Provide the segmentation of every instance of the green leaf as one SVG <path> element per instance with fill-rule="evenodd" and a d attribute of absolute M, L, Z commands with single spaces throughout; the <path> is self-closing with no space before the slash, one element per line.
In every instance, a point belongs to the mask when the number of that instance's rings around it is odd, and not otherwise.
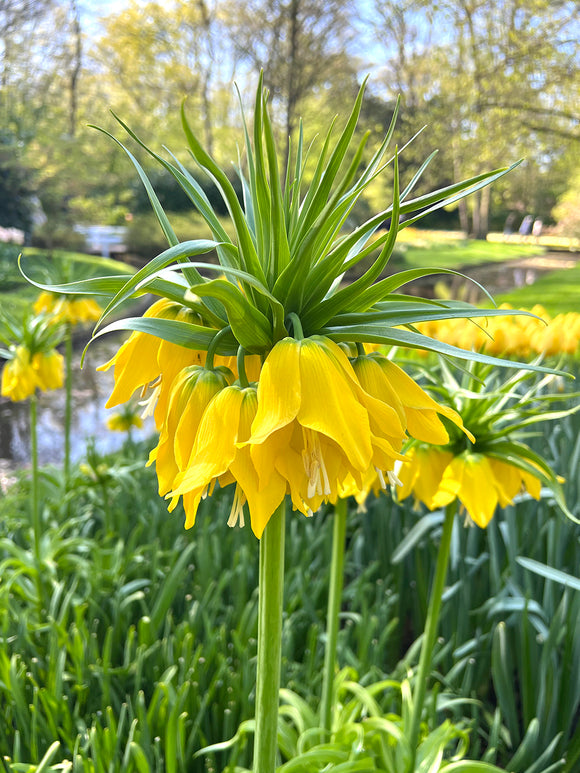
<path fill-rule="evenodd" d="M 134 155 L 117 139 L 109 132 L 95 125 L 89 124 L 89 127 L 96 129 L 110 138 L 125 152 L 133 164 L 145 188 L 152 207 L 165 236 L 170 245 L 176 245 L 179 241 L 146 174 Z"/>
<path fill-rule="evenodd" d="M 492 653 L 492 676 L 495 689 L 505 722 L 509 730 L 512 746 L 518 742 L 520 735 L 518 717 L 515 700 L 513 681 L 514 668 L 512 656 L 507 639 L 505 623 L 501 622 L 497 626 L 493 636 Z"/>
<path fill-rule="evenodd" d="M 174 155 L 169 153 L 176 163 L 176 167 L 151 149 L 113 112 L 113 116 L 125 130 L 146 152 L 166 169 L 176 180 L 209 226 L 216 240 L 221 243 L 230 243 L 231 241 L 215 214 L 205 193 L 197 181 L 190 174 Z M 218 253 L 221 257 L 226 254 L 219 246 Z M 230 261 L 226 260 L 226 265 L 230 265 Z"/>
<path fill-rule="evenodd" d="M 369 325 L 331 326 L 320 329 L 319 334 L 327 336 L 337 342 L 367 342 L 425 350 L 464 360 L 479 362 L 504 367 L 517 367 L 533 371 L 558 374 L 569 378 L 571 374 L 530 363 L 524 363 L 505 360 L 473 351 L 468 351 L 436 340 L 416 332 L 391 327 L 378 324 L 367 324 Z"/>
<path fill-rule="evenodd" d="M 271 274 L 272 278 L 277 277 L 290 264 L 290 251 L 284 213 L 284 208 L 274 136 L 269 116 L 264 103 L 263 118 L 264 135 L 270 180 L 270 208 L 271 218 L 270 227 L 271 233 L 270 260 L 272 270 Z"/>
<path fill-rule="evenodd" d="M 493 298 L 489 294 L 484 287 L 474 280 L 460 272 L 449 269 L 427 268 L 425 269 L 413 269 L 399 272 L 376 283 L 370 287 L 345 308 L 345 311 L 356 311 L 363 312 L 380 302 L 384 302 L 388 295 L 402 286 L 417 279 L 437 274 L 450 274 L 459 276 L 473 283 L 493 302 Z"/>
<path fill-rule="evenodd" d="M 505 773 L 503 770 L 492 764 L 484 762 L 465 760 L 446 764 L 441 768 L 447 773 Z"/>
<path fill-rule="evenodd" d="M 397 546 L 393 552 L 391 558 L 392 563 L 396 564 L 401 562 L 410 551 L 414 549 L 423 538 L 427 534 L 436 526 L 438 526 L 444 521 L 444 514 L 441 510 L 425 515 L 416 523 Z"/>
<path fill-rule="evenodd" d="M 134 317 L 116 321 L 101 330 L 89 341 L 83 353 L 83 360 L 89 345 L 95 340 L 108 333 L 123 330 L 128 330 L 146 333 L 186 348 L 206 351 L 218 331 L 215 329 L 176 320 L 146 317 Z M 221 338 L 217 348 L 216 354 L 227 356 L 232 356 L 237 353 L 238 343 L 233 336 Z"/>
<path fill-rule="evenodd" d="M 237 232 L 240 254 L 244 269 L 256 276 L 262 283 L 266 284 L 266 277 L 257 255 L 256 248 L 244 214 L 232 185 L 226 175 L 203 148 L 192 131 L 186 117 L 183 104 L 181 113 L 182 119 L 182 124 L 192 155 L 197 162 L 211 177 L 218 187 L 227 206 Z"/>
<path fill-rule="evenodd" d="M 298 227 L 293 244 L 297 244 L 309 230 L 324 208 L 326 204 L 336 177 L 344 160 L 358 121 L 365 89 L 368 78 L 365 78 L 361 86 L 345 127 L 333 151 L 323 174 L 320 172 L 318 177 L 315 177 L 304 202 Z"/>
<path fill-rule="evenodd" d="M 534 316 L 527 312 L 519 311 L 510 311 L 503 309 L 482 309 L 458 302 L 436 301 L 418 299 L 412 296 L 396 296 L 397 301 L 393 300 L 376 306 L 374 310 L 365 312 L 341 313 L 328 322 L 332 326 L 350 326 L 371 323 L 380 323 L 395 327 L 420 323 L 425 321 L 445 319 L 464 319 L 468 320 L 509 315 L 525 315 Z"/>
<path fill-rule="evenodd" d="M 210 296 L 220 301 L 226 309 L 229 324 L 235 337 L 243 348 L 250 352 L 260 352 L 272 346 L 272 337 L 271 328 L 267 318 L 251 304 L 241 291 L 234 285 L 226 280 L 214 279 L 192 287 L 191 290 L 201 296 Z"/>
<path fill-rule="evenodd" d="M 216 248 L 216 243 L 209 240 L 193 240 L 179 243 L 166 250 L 154 258 L 128 280 L 107 305 L 95 327 L 95 331 L 99 328 L 103 320 L 117 308 L 122 303 L 147 286 L 148 281 L 161 269 L 181 260 L 193 256 L 209 252 Z M 203 278 L 195 268 L 194 271 L 198 282 L 204 282 Z"/>
<path fill-rule="evenodd" d="M 286 336 L 287 332 L 284 326 L 284 308 L 280 302 L 271 294 L 267 288 L 252 275 L 237 269 L 193 262 L 191 265 L 204 268 L 209 271 L 216 271 L 229 277 L 239 279 L 242 285 L 248 285 L 255 290 L 267 300 L 271 310 L 273 323 L 272 323 L 275 339 L 276 341 Z M 189 288 L 193 293 L 198 286 L 194 286 Z M 186 266 L 190 264 L 182 264 Z"/>
<path fill-rule="evenodd" d="M 546 565 L 533 559 L 520 556 L 516 558 L 517 563 L 532 572 L 549 580 L 555 581 L 561 585 L 580 591 L 580 579 L 563 571 Z"/>
<path fill-rule="evenodd" d="M 20 272 L 27 282 L 40 289 L 55 293 L 70 294 L 97 295 L 110 296 L 120 290 L 131 278 L 132 274 L 101 277 L 95 277 L 83 280 L 78 280 L 70 283 L 58 284 L 47 284 L 36 281 L 27 275 L 23 268 L 20 255 L 18 265 Z"/>
<path fill-rule="evenodd" d="M 399 225 L 399 189 L 398 158 L 396 153 L 394 172 L 393 213 L 387 239 L 378 257 L 371 267 L 360 277 L 349 285 L 333 294 L 326 300 L 314 306 L 309 314 L 304 315 L 303 322 L 306 327 L 313 326 L 318 327 L 324 325 L 339 312 L 360 308 L 360 299 L 364 296 L 365 292 L 380 275 L 384 269 L 392 253 L 395 243 Z"/>
<path fill-rule="evenodd" d="M 554 472 L 543 458 L 526 445 L 514 439 L 504 441 L 493 442 L 484 450 L 488 455 L 496 457 L 528 472 L 541 480 L 552 492 L 559 507 L 568 518 L 576 523 L 580 522 L 568 509 L 562 488 Z"/>
<path fill-rule="evenodd" d="M 200 749 L 194 753 L 193 758 L 195 758 L 208 755 L 216 752 L 228 750 L 237 744 L 245 735 L 252 734 L 255 732 L 255 720 L 246 720 L 240 724 L 236 733 L 232 738 L 226 741 L 209 745 Z"/>

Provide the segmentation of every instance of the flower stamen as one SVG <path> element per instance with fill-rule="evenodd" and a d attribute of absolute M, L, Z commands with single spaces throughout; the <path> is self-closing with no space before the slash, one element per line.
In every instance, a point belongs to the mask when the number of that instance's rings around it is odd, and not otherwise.
<path fill-rule="evenodd" d="M 243 506 L 246 500 L 245 495 L 239 485 L 236 485 L 233 503 L 227 523 L 228 526 L 232 528 L 239 524 L 240 528 L 244 528 L 244 517 Z"/>

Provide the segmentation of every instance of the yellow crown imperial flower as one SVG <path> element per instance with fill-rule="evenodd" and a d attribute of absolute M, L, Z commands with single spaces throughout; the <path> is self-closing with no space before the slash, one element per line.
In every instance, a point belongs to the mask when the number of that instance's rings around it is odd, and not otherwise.
<path fill-rule="evenodd" d="M 390 405 L 366 393 L 361 386 L 347 356 L 336 343 L 319 335 L 299 340 L 286 338 L 276 344 L 264 362 L 258 385 L 258 410 L 249 441 L 252 456 L 262 483 L 266 485 L 275 470 L 287 479 L 294 507 L 306 513 L 314 512 L 323 501 L 335 501 L 346 477 L 350 475 L 361 485 L 366 473 L 373 465 L 385 472 L 391 471 L 405 436 L 404 427 L 398 414 Z"/>
<path fill-rule="evenodd" d="M 107 409 L 128 401 L 136 390 L 151 387 L 152 393 L 149 399 L 151 412 L 155 411 L 158 426 L 163 425 L 164 413 L 174 377 L 186 366 L 194 364 L 202 364 L 205 360 L 205 353 L 174 344 L 150 334 L 141 332 L 133 332 L 109 361 L 96 369 L 104 372 L 114 365 L 114 388 L 106 404 Z M 192 316 L 192 312 L 181 304 L 162 298 L 149 307 L 143 316 L 149 318 L 175 319 Z"/>
<path fill-rule="evenodd" d="M 92 298 L 70 299 L 65 296 L 43 290 L 39 295 L 33 306 L 34 311 L 38 314 L 44 313 L 50 316 L 55 323 L 67 323 L 71 325 L 76 325 L 98 320 L 102 313 L 102 309 L 96 301 Z"/>
<path fill-rule="evenodd" d="M 25 400 L 34 394 L 37 384 L 37 379 L 35 371 L 32 365 L 30 351 L 24 346 L 21 345 L 16 348 L 12 359 L 7 361 L 2 371 L 1 394 L 14 402 Z"/>
<path fill-rule="evenodd" d="M 133 411 L 125 411 L 121 412 L 116 412 L 109 416 L 106 421 L 106 425 L 109 430 L 119 432 L 129 432 L 132 427 L 141 428 L 143 425 L 143 419 L 138 414 Z"/>
<path fill-rule="evenodd" d="M 245 192 L 241 201 L 227 174 L 203 147 L 182 110 L 182 126 L 192 158 L 216 185 L 229 216 L 220 219 L 194 177 L 171 153 L 165 158 L 151 149 L 122 121 L 118 121 L 131 139 L 172 176 L 205 221 L 212 238 L 180 241 L 135 154 L 119 142 L 144 183 L 169 247 L 132 275 L 88 279 L 68 285 L 70 293 L 99 294 L 110 298 L 99 323 L 148 291 L 163 296 L 143 316 L 114 321 L 94 335 L 126 329 L 133 333 L 103 369 L 114 367 L 114 388 L 107 406 L 126 402 L 137 389 L 148 393 L 147 411 L 153 411 L 160 438 L 150 458 L 157 463 L 160 490 L 170 495 L 172 509 L 182 495 L 188 526 L 193 523 L 201 497 L 218 485 L 237 484 L 231 523 L 241 521 L 243 502 L 247 500 L 254 533 L 260 534 L 276 506 L 288 493 L 296 510 L 308 514 L 354 487 L 360 489 L 375 475 L 382 486 L 387 478 L 395 483 L 394 466 L 408 437 L 446 443 L 450 429 L 463 427 L 457 413 L 428 396 L 397 367 L 377 356 L 368 367 L 359 362 L 360 377 L 341 346 L 363 350 L 365 345 L 407 347 L 489 363 L 493 358 L 447 345 L 418 332 L 418 325 L 437 319 L 494 317 L 508 312 L 482 309 L 450 301 L 434 303 L 400 293 L 406 283 L 435 272 L 426 268 L 384 276 L 399 230 L 504 176 L 510 169 L 497 169 L 416 197 L 412 191 L 428 164 L 422 166 L 403 190 L 399 184 L 399 148 L 390 149 L 399 105 L 385 136 L 370 150 L 366 133 L 356 136 L 365 87 L 361 87 L 341 132 L 331 124 L 313 165 L 301 130 L 282 165 L 268 108 L 268 96 L 259 77 L 251 132 L 243 119 L 244 170 L 237 169 Z M 213 394 L 190 386 L 183 369 L 207 363 L 210 369 L 236 356 L 246 363 L 245 374 L 230 366 L 238 381 Z M 388 167 L 392 172 L 392 198 L 381 211 L 355 224 L 355 206 L 370 184 Z M 178 416 L 188 410 L 187 392 L 196 418 L 189 424 Z M 343 281 L 347 270 L 357 268 L 355 281 Z M 54 285 L 60 293 L 67 293 L 67 285 Z M 199 258 L 212 252 L 212 260 Z"/>
<path fill-rule="evenodd" d="M 438 415 L 444 416 L 462 430 L 474 443 L 474 437 L 464 426 L 460 415 L 454 410 L 438 403 L 396 364 L 383 355 L 376 353 L 360 356 L 354 360 L 353 367 L 363 387 L 366 391 L 391 405 L 396 411 L 410 436 L 419 440 L 435 444 L 446 444 L 449 440 L 449 435 Z"/>
<path fill-rule="evenodd" d="M 169 397 L 168 406 L 158 444 L 150 453 L 148 465 L 155 461 L 159 487 L 159 494 L 163 497 L 172 487 L 176 476 L 187 467 L 204 411 L 214 396 L 221 390 L 233 382 L 233 373 L 221 365 L 214 369 L 194 365 L 183 368 L 174 380 Z"/>
<path fill-rule="evenodd" d="M 544 459 L 522 441 L 526 436 L 524 431 L 530 424 L 557 418 L 580 409 L 580 404 L 568 410 L 551 412 L 546 409 L 550 402 L 560 400 L 561 394 L 547 392 L 547 386 L 554 376 L 536 382 L 531 387 L 525 383 L 532 375 L 521 370 L 503 383 L 498 374 L 479 369 L 472 364 L 472 374 L 466 374 L 461 384 L 454 379 L 448 369 L 442 368 L 443 378 L 437 381 L 438 391 L 460 410 L 464 422 L 474 433 L 456 421 L 448 443 L 438 447 L 415 441 L 406 451 L 404 461 L 398 465 L 397 472 L 401 485 L 396 492 L 399 501 L 411 496 L 431 510 L 446 506 L 457 500 L 475 523 L 483 529 L 487 526 L 497 508 L 512 504 L 517 496 L 524 492 L 539 500 L 542 486 L 550 487 L 561 509 L 569 515 L 560 485 L 562 481 L 551 469 Z M 460 429 L 472 440 L 468 447 L 466 437 L 459 434 Z"/>
<path fill-rule="evenodd" d="M 32 360 L 32 367 L 34 370 L 38 387 L 42 390 L 52 390 L 62 388 L 64 380 L 64 358 L 59 352 L 54 349 L 47 352 L 38 352 L 33 355 Z"/>
<path fill-rule="evenodd" d="M 236 492 L 228 524 L 232 526 L 238 523 L 244 525 L 242 505 L 247 501 L 250 515 L 252 529 L 259 539 L 270 517 L 286 494 L 286 481 L 274 471 L 266 485 L 259 486 L 258 475 L 246 443 L 257 409 L 257 394 L 255 388 L 232 385 L 220 390 L 208 405 L 203 415 L 185 471 L 176 476 L 174 489 L 167 496 L 172 498 L 170 511 L 176 506 L 178 497 L 182 495 L 186 518 L 186 529 L 193 525 L 199 503 L 204 496 L 211 492 L 216 482 L 220 481 L 221 485 L 236 484 Z"/>
<path fill-rule="evenodd" d="M 539 500 L 542 483 L 540 477 L 508 463 L 483 454 L 466 451 L 456 456 L 447 451 L 433 448 L 420 447 L 409 449 L 409 463 L 403 463 L 399 472 L 402 486 L 397 493 L 400 500 L 412 494 L 432 510 L 445 506 L 457 499 L 475 524 L 484 529 L 490 522 L 498 505 L 502 507 L 512 503 L 517 495 L 525 491 Z"/>

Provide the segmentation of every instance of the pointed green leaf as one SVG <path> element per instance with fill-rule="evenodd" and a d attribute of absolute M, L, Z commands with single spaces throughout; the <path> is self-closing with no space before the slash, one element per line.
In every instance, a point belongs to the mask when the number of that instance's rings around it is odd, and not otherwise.
<path fill-rule="evenodd" d="M 191 290 L 201 296 L 209 296 L 215 298 L 221 302 L 226 310 L 228 321 L 234 335 L 242 347 L 249 352 L 260 352 L 272 346 L 272 334 L 270 324 L 265 316 L 251 304 L 241 291 L 234 285 L 226 280 L 214 279 L 191 288 Z"/>

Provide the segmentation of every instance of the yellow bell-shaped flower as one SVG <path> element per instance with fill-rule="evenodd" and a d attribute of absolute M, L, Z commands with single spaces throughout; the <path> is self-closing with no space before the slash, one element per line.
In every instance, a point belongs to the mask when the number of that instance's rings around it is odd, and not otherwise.
<path fill-rule="evenodd" d="M 8 397 L 14 402 L 22 401 L 33 395 L 37 385 L 37 381 L 36 374 L 32 365 L 30 353 L 27 347 L 21 345 L 16 348 L 14 357 L 5 364 L 2 373 L 1 392 L 2 396 Z"/>
<path fill-rule="evenodd" d="M 243 504 L 247 499 L 252 529 L 259 538 L 269 519 L 286 494 L 286 483 L 279 474 L 272 475 L 267 485 L 261 486 L 246 443 L 257 409 L 257 395 L 255 389 L 232 385 L 218 392 L 207 406 L 198 429 L 190 458 L 184 471 L 176 476 L 174 488 L 167 496 L 172 498 L 169 510 L 175 509 L 179 496 L 183 496 L 183 503 L 186 514 L 186 528 L 193 526 L 199 503 L 204 496 L 212 491 L 216 482 L 226 485 L 235 481 L 236 492 L 228 525 L 233 526 L 238 522 L 243 525 Z"/>
<path fill-rule="evenodd" d="M 267 484 L 274 471 L 281 473 L 288 483 L 294 507 L 306 513 L 314 512 L 323 501 L 335 501 L 349 474 L 361 487 L 368 470 L 375 466 L 383 470 L 392 470 L 404 437 L 404 428 L 398 414 L 391 406 L 367 393 L 361 386 L 347 356 L 336 343 L 320 335 L 300 340 L 285 338 L 276 344 L 265 360 L 258 384 L 258 409 L 249 441 L 252 457 L 259 473 L 261 485 Z"/>
<path fill-rule="evenodd" d="M 96 369 L 104 372 L 114 365 L 114 388 L 106 404 L 107 409 L 128 401 L 137 389 L 143 389 L 151 385 L 152 393 L 149 398 L 152 413 L 155 408 L 155 418 L 158 428 L 163 422 L 172 382 L 177 373 L 188 365 L 201 364 L 205 361 L 205 353 L 179 346 L 144 332 L 133 332 L 116 353 L 112 359 Z M 192 314 L 180 304 L 166 299 L 159 299 L 145 312 L 143 316 L 175 319 L 184 314 Z"/>
<path fill-rule="evenodd" d="M 214 396 L 233 381 L 233 376 L 227 368 L 221 367 L 211 370 L 197 365 L 193 365 L 182 369 L 174 380 L 170 393 L 167 410 L 160 434 L 158 445 L 150 452 L 148 465 L 155 461 L 160 495 L 165 495 L 172 487 L 176 475 L 185 469 L 189 461 L 203 413 Z"/>
<path fill-rule="evenodd" d="M 62 387 L 64 380 L 64 357 L 57 351 L 53 349 L 48 352 L 38 352 L 33 355 L 32 362 L 32 366 L 35 372 L 38 387 L 42 390 L 49 390 L 58 389 Z"/>

